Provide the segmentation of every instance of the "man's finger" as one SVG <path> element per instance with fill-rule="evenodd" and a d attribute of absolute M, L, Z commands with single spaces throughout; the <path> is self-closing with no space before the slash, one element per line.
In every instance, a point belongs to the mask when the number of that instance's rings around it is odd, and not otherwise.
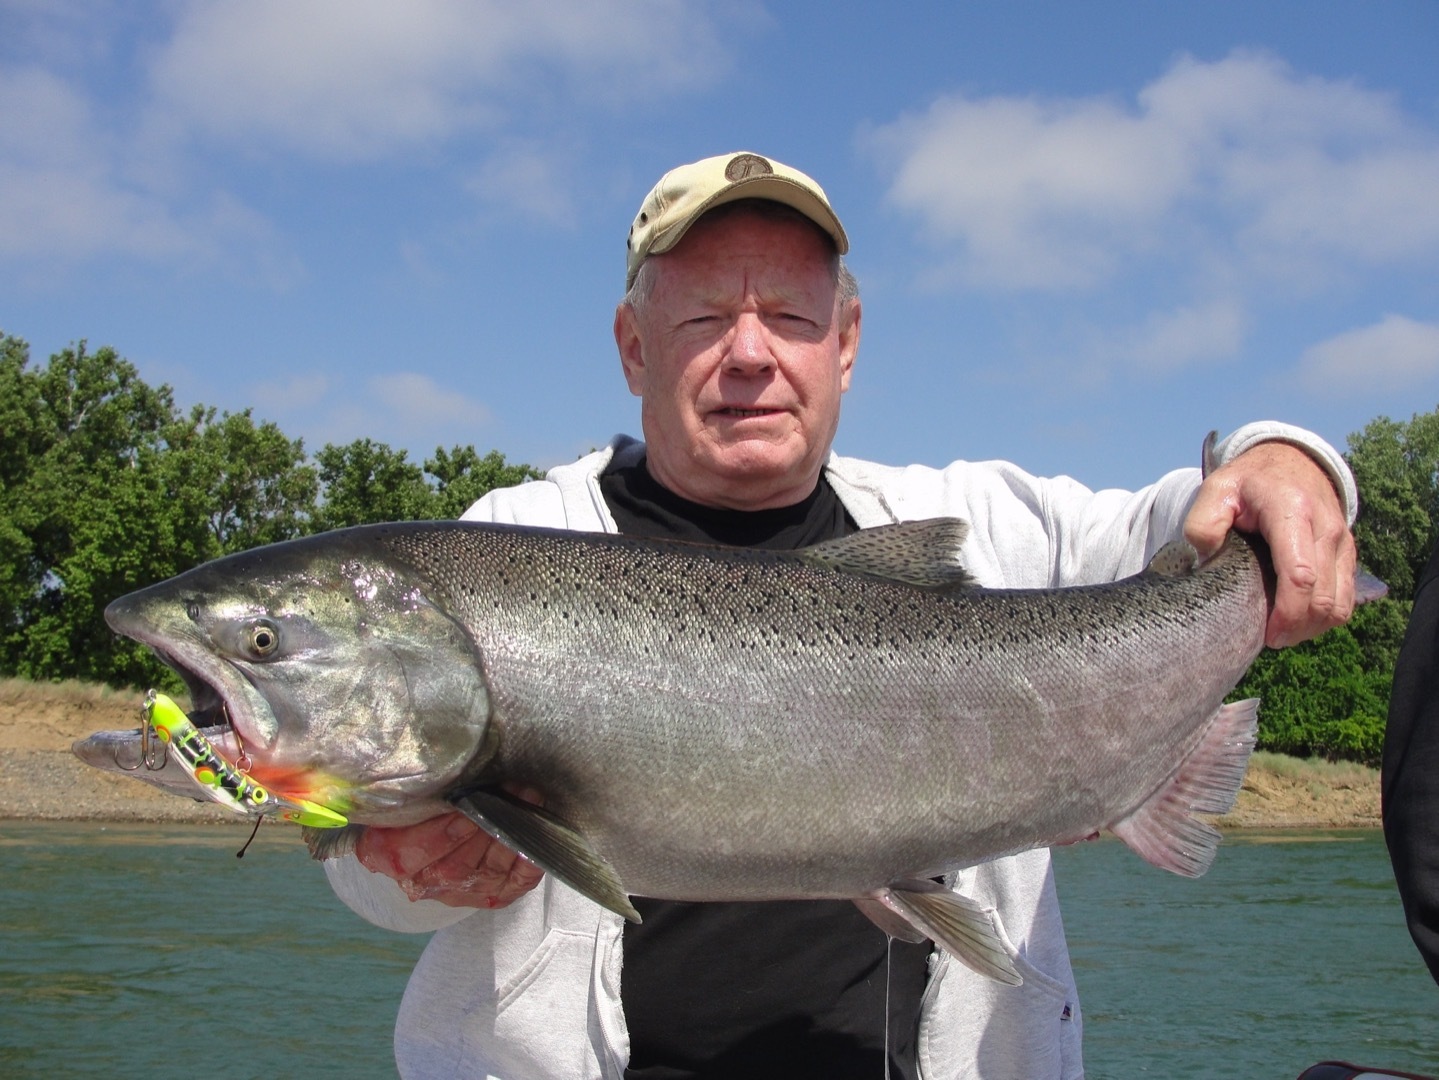
<path fill-rule="evenodd" d="M 475 834 L 477 827 L 458 813 L 439 816 L 413 826 L 398 828 L 371 827 L 365 830 L 356 845 L 356 856 L 367 869 L 398 879 L 410 877 L 424 867 L 444 857 Z"/>

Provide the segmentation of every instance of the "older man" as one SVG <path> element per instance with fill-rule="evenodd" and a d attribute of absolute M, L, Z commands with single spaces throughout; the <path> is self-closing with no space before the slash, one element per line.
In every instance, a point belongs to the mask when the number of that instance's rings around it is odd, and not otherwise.
<path fill-rule="evenodd" d="M 1214 549 L 1231 526 L 1263 533 L 1274 552 L 1279 589 L 1266 634 L 1271 645 L 1293 644 L 1347 619 L 1353 604 L 1353 478 L 1332 448 L 1306 432 L 1275 423 L 1247 425 L 1220 443 L 1221 467 L 1202 482 L 1197 469 L 1177 470 L 1139 492 L 1091 492 L 1070 479 L 1039 479 L 1005 463 L 893 468 L 833 455 L 831 447 L 859 344 L 862 307 L 842 259 L 849 242 L 822 189 L 805 174 L 754 154 L 739 152 L 673 169 L 647 196 L 630 231 L 626 295 L 615 314 L 614 333 L 627 383 L 641 399 L 644 443 L 624 438 L 538 482 L 486 495 L 467 518 L 791 549 L 890 521 L 948 515 L 966 518 L 974 528 L 963 558 L 981 585 L 1030 587 L 1092 583 L 1136 572 L 1160 545 L 1184 532 L 1201 549 Z M 396 1032 L 397 1060 L 405 1077 L 878 1077 L 888 1060 L 894 1077 L 1081 1077 L 1079 1008 L 1046 851 L 1035 851 L 964 870 L 947 884 L 999 912 L 1024 984 L 1002 986 L 923 946 L 893 944 L 849 903 L 688 904 L 639 899 L 644 923 L 634 926 L 549 878 L 456 815 L 400 830 L 370 830 L 358 856 L 329 868 L 336 891 L 364 917 L 398 930 L 438 930 L 409 983 Z"/>

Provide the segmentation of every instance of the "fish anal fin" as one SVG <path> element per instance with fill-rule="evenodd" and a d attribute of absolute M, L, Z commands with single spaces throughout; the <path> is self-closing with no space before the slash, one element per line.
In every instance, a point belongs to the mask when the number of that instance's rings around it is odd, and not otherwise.
<path fill-rule="evenodd" d="M 488 833 L 562 882 L 606 908 L 636 923 L 641 921 L 614 869 L 581 833 L 549 811 L 498 790 L 480 788 L 451 798 L 453 805 Z"/>
<path fill-rule="evenodd" d="M 997 912 L 982 907 L 974 901 L 928 881 L 907 881 L 894 883 L 873 894 L 874 899 L 974 971 L 1007 985 L 1020 986 L 1023 981 L 1004 943 L 1002 927 Z"/>
<path fill-rule="evenodd" d="M 879 526 L 805 548 L 796 554 L 808 564 L 846 573 L 905 584 L 933 591 L 944 591 L 972 587 L 973 579 L 957 558 L 970 529 L 967 522 L 954 518 L 934 518 Z"/>
<path fill-rule="evenodd" d="M 1194 814 L 1225 814 L 1232 808 L 1242 783 L 1256 736 L 1258 699 L 1248 699 L 1219 706 L 1206 728 L 1202 740 L 1170 780 L 1128 816 L 1110 826 L 1111 831 L 1148 862 L 1186 877 L 1197 877 L 1206 872 L 1213 861 L 1220 838 L 1219 832 Z"/>

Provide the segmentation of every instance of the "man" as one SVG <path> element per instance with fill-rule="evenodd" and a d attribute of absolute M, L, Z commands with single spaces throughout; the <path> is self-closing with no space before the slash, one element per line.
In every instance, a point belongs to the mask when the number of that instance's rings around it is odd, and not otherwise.
<path fill-rule="evenodd" d="M 1439 550 L 1436 546 L 1417 585 L 1412 612 L 1395 671 L 1383 755 L 1382 795 L 1384 831 L 1411 935 L 1434 979 L 1439 982 L 1439 827 L 1436 823 L 1436 810 L 1439 806 Z"/>
<path fill-rule="evenodd" d="M 710 158 L 669 172 L 645 200 L 630 232 L 626 297 L 616 312 L 614 332 L 627 384 L 641 398 L 644 444 L 626 438 L 535 483 L 487 495 L 465 515 L 476 519 L 791 548 L 894 520 L 953 515 L 972 523 L 963 558 L 982 586 L 1049 586 L 1109 580 L 1137 571 L 1161 544 L 1184 532 L 1203 550 L 1215 549 L 1231 526 L 1261 532 L 1273 547 L 1280 586 L 1266 635 L 1273 646 L 1304 639 L 1347 619 L 1353 603 L 1353 481 L 1338 454 L 1314 436 L 1280 424 L 1249 425 L 1220 444 L 1221 467 L 1201 485 L 1198 470 L 1179 470 L 1140 492 L 1091 492 L 1069 479 L 1041 480 L 1003 462 L 900 469 L 834 456 L 830 449 L 860 340 L 861 304 L 841 260 L 849 241 L 821 189 L 810 177 L 756 154 Z M 401 830 L 370 830 L 358 857 L 328 867 L 337 892 L 363 916 L 399 930 L 438 930 L 410 981 L 396 1030 L 397 1060 L 405 1077 L 882 1076 L 886 1046 L 896 1077 L 1081 1077 L 1079 1010 L 1046 850 L 965 869 L 947 884 L 999 912 L 1025 984 L 1002 986 L 923 946 L 893 945 L 846 902 L 690 905 L 638 900 L 645 922 L 635 928 L 552 880 L 456 815 Z"/>

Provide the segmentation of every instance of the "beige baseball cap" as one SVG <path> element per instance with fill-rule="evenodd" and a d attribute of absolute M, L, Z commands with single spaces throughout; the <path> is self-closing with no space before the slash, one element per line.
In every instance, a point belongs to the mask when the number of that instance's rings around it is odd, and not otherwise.
<path fill-rule="evenodd" d="M 747 151 L 715 156 L 676 168 L 665 174 L 646 197 L 629 231 L 628 241 L 626 291 L 632 284 L 645 257 L 670 251 L 703 214 L 719 205 L 745 198 L 767 199 L 790 206 L 815 222 L 832 238 L 840 255 L 848 252 L 848 237 L 820 185 L 807 175 L 776 161 Z"/>

